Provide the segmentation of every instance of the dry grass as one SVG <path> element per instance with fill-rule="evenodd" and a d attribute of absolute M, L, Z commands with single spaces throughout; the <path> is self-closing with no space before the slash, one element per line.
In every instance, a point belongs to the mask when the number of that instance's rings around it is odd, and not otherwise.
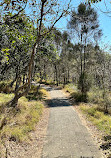
<path fill-rule="evenodd" d="M 103 110 L 102 112 L 98 105 L 88 106 L 90 105 L 84 104 L 81 103 L 79 107 L 81 111 L 85 114 L 86 114 L 87 118 L 100 130 L 102 131 L 107 135 L 111 135 L 111 116 L 109 115 L 104 114 Z"/>
<path fill-rule="evenodd" d="M 16 108 L 8 108 L 6 107 L 6 103 L 12 99 L 14 95 L 15 94 L 10 94 L 0 93 L 0 146 L 2 147 L 3 143 L 4 145 L 5 140 L 10 140 L 18 142 L 28 141 L 29 136 L 29 132 L 35 129 L 35 127 L 38 122 L 43 111 L 44 106 L 42 101 L 48 94 L 48 92 L 47 91 L 43 89 L 39 89 L 39 95 L 38 93 L 35 95 L 34 90 L 36 90 L 37 89 L 33 87 L 33 89 L 31 89 L 30 93 L 36 96 L 38 99 L 40 94 L 41 101 L 37 99 L 29 100 L 29 99 L 25 97 L 21 97 L 18 102 L 18 104 Z M 2 150 L 1 148 L 0 150 Z"/>
<path fill-rule="evenodd" d="M 64 90 L 67 92 L 72 93 L 77 92 L 77 87 L 72 84 L 67 84 L 66 86 L 65 84 Z"/>
<path fill-rule="evenodd" d="M 7 103 L 9 101 L 14 97 L 14 94 L 12 93 L 10 94 L 0 93 L 0 106 L 2 106 L 2 105 Z"/>
<path fill-rule="evenodd" d="M 8 109 L 8 112 L 4 114 L 3 112 L 0 116 L 1 127 L 5 119 L 5 122 L 0 132 L 0 137 L 3 139 L 7 138 L 9 139 L 13 139 L 15 141 L 22 141 L 26 139 L 27 139 L 27 135 L 30 131 L 34 130 L 35 126 L 35 124 L 39 121 L 39 117 L 41 116 L 43 108 L 43 104 L 39 101 L 29 101 L 24 97 L 23 97 L 19 99 L 17 108 L 16 109 L 10 108 L 12 109 Z"/>

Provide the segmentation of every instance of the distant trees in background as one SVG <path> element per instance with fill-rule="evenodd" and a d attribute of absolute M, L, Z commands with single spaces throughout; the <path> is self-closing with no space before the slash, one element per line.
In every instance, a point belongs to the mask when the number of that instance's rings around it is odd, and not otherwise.
<path fill-rule="evenodd" d="M 74 38 L 78 39 L 78 43 L 79 42 L 81 46 L 80 47 L 80 63 L 81 67 L 80 71 L 79 88 L 80 88 L 82 93 L 86 93 L 88 89 L 88 84 L 89 84 L 87 80 L 86 81 L 87 76 L 86 65 L 86 50 L 85 50 L 88 43 L 93 42 L 93 40 L 97 39 L 101 34 L 101 30 L 98 29 L 99 27 L 97 16 L 97 13 L 87 4 L 85 4 L 81 3 L 78 7 L 77 11 L 72 11 L 70 20 L 68 24 L 68 27 L 74 35 L 73 39 Z"/>

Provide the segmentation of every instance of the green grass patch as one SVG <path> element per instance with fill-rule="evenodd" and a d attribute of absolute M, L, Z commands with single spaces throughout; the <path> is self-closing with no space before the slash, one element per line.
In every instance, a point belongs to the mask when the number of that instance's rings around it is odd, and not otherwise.
<path fill-rule="evenodd" d="M 12 94 L 10 94 L 0 93 L 0 115 L 2 112 L 3 114 L 6 107 L 6 103 L 10 101 L 14 96 L 13 92 Z M 0 117 L 1 119 L 1 114 Z"/>
<path fill-rule="evenodd" d="M 86 114 L 87 117 L 98 129 L 102 131 L 107 135 L 111 135 L 111 116 L 109 115 L 103 114 L 105 113 L 101 111 L 99 107 L 100 106 L 95 105 L 91 106 L 85 105 L 80 104 L 80 105 L 79 107 L 81 111 L 85 114 Z"/>
<path fill-rule="evenodd" d="M 4 103 L 5 104 L 9 101 L 14 97 L 14 94 L 13 93 L 11 94 L 0 93 L 0 105 L 1 107 Z"/>

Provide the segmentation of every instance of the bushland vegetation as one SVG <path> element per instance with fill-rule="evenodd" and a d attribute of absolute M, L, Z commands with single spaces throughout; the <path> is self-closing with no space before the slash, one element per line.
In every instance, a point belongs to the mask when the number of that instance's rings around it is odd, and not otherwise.
<path fill-rule="evenodd" d="M 0 16 L 1 20 L 0 25 L 0 132 L 1 142 L 4 142 L 5 138 L 21 141 L 25 139 L 25 136 L 29 131 L 34 129 L 35 123 L 37 123 L 41 114 L 42 114 L 43 105 L 40 101 L 47 92 L 39 87 L 41 83 L 52 85 L 63 86 L 67 91 L 71 93 L 71 96 L 74 102 L 84 102 L 98 105 L 98 107 L 89 108 L 89 105 L 85 110 L 82 106 L 82 110 L 89 113 L 96 118 L 100 118 L 104 114 L 110 114 L 111 104 L 111 54 L 102 49 L 99 43 L 102 35 L 102 31 L 99 26 L 98 15 L 94 8 L 93 9 L 89 3 L 81 3 L 76 10 L 70 10 L 70 0 L 62 8 L 58 1 L 40 0 L 42 1 L 31 1 L 30 3 L 26 0 L 4 1 L 0 2 L 1 11 Z M 67 24 L 67 31 L 61 31 L 54 26 L 61 18 L 66 16 L 70 14 L 70 19 Z M 102 113 L 98 112 L 98 108 L 102 110 Z M 27 7 L 29 8 L 29 12 L 27 11 Z M 107 133 L 110 134 L 110 133 L 107 129 Z M 35 83 L 33 86 L 31 82 Z M 106 121 L 107 116 L 104 117 Z"/>

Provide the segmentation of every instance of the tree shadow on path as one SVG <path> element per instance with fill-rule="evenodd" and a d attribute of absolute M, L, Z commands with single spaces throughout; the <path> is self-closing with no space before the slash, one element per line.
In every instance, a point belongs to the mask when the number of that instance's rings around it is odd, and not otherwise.
<path fill-rule="evenodd" d="M 67 98 L 63 97 L 57 98 L 59 97 L 55 98 L 57 97 L 51 99 L 47 99 L 46 101 L 47 105 L 49 107 L 58 107 L 67 106 L 71 106 Z M 44 86 L 43 84 L 43 88 L 44 88 L 48 91 L 50 92 L 54 90 L 61 90 L 61 88 L 59 87 L 52 87 Z"/>
<path fill-rule="evenodd" d="M 46 100 L 48 107 L 58 107 L 67 106 L 71 106 L 69 102 L 68 103 L 68 99 L 64 98 L 59 98 L 61 99 L 56 98 L 52 99 Z"/>

